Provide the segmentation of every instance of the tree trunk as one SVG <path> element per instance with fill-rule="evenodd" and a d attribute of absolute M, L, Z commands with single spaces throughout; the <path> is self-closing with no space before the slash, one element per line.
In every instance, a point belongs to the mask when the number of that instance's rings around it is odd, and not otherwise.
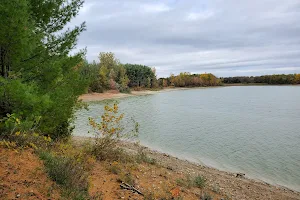
<path fill-rule="evenodd" d="M 7 57 L 6 52 L 6 51 L 4 47 L 0 47 L 0 60 L 1 72 L 1 76 L 5 78 L 9 77 L 8 76 L 9 66 L 7 62 L 6 55 Z"/>

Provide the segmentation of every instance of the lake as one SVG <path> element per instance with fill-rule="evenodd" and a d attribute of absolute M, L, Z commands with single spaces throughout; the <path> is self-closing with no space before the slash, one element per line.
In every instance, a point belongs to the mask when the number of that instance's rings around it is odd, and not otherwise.
<path fill-rule="evenodd" d="M 121 111 L 125 113 L 127 119 L 133 117 L 140 125 L 140 133 L 139 138 L 142 144 L 151 148 L 185 159 L 230 172 L 244 172 L 249 178 L 259 179 L 274 184 L 278 184 L 300 191 L 300 86 L 235 86 L 233 87 L 222 87 L 184 90 L 157 93 L 153 95 L 131 97 L 118 100 Z M 90 103 L 89 110 L 79 110 L 76 115 L 74 135 L 86 136 L 89 129 L 88 117 L 100 116 L 103 111 L 104 102 Z"/>

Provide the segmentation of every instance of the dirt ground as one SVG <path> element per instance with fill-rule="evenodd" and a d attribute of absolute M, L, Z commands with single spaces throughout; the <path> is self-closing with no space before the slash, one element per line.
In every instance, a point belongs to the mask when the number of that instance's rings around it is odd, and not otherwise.
<path fill-rule="evenodd" d="M 44 165 L 34 153 L 31 149 L 17 151 L 0 147 L 0 199 L 60 199 L 60 191 L 56 184 L 48 178 L 46 173 L 44 170 Z"/>

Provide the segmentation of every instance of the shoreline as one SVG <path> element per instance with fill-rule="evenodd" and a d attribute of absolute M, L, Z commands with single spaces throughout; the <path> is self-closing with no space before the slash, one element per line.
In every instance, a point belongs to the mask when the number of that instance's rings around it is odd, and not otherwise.
<path fill-rule="evenodd" d="M 115 90 L 110 90 L 106 91 L 103 93 L 87 93 L 79 96 L 79 100 L 81 100 L 84 102 L 91 102 L 107 100 L 112 99 L 117 99 L 129 97 L 138 96 L 143 96 L 147 95 L 156 94 L 164 92 L 178 91 L 183 90 L 199 89 L 216 88 L 224 87 L 243 86 L 292 86 L 296 86 L 300 87 L 300 85 L 288 85 L 290 84 L 282 85 L 278 85 L 258 84 L 225 84 L 221 86 L 201 87 L 183 87 L 165 88 L 157 90 L 147 90 L 135 91 L 131 91 L 131 93 L 120 93 L 119 91 Z"/>
<path fill-rule="evenodd" d="M 234 173 L 222 170 L 187 160 L 181 159 L 176 157 L 139 144 L 125 141 L 119 143 L 119 146 L 129 153 L 135 154 L 142 149 L 152 158 L 158 161 L 160 165 L 176 173 L 185 174 L 195 174 L 205 176 L 207 179 L 209 188 L 213 188 L 218 187 L 221 193 L 226 194 L 228 193 L 233 199 L 279 199 L 300 199 L 300 192 L 280 185 L 271 184 L 261 180 L 253 179 L 247 176 L 247 174 L 243 177 L 236 177 L 238 172 Z M 91 140 L 91 137 L 73 136 L 72 139 L 76 142 L 80 143 L 87 140 Z"/>
<path fill-rule="evenodd" d="M 79 100 L 83 100 L 81 101 L 86 102 L 101 101 L 111 99 L 116 99 L 129 97 L 138 96 L 142 96 L 160 93 L 163 92 L 177 91 L 181 90 L 185 90 L 194 89 L 192 88 L 163 88 L 165 89 L 157 90 L 147 90 L 135 91 L 131 91 L 131 93 L 121 93 L 115 90 L 109 90 L 103 93 L 90 93 L 84 94 L 79 96 Z M 202 88 L 206 88 L 204 87 L 199 87 L 198 89 Z"/>

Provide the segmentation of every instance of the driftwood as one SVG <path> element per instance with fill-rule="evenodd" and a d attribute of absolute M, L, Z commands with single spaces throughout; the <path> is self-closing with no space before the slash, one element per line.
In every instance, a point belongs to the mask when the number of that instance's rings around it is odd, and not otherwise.
<path fill-rule="evenodd" d="M 143 196 L 145 195 L 137 189 L 131 185 L 128 184 L 124 182 L 123 181 L 120 185 L 121 188 L 123 189 L 130 190 L 139 194 Z"/>

